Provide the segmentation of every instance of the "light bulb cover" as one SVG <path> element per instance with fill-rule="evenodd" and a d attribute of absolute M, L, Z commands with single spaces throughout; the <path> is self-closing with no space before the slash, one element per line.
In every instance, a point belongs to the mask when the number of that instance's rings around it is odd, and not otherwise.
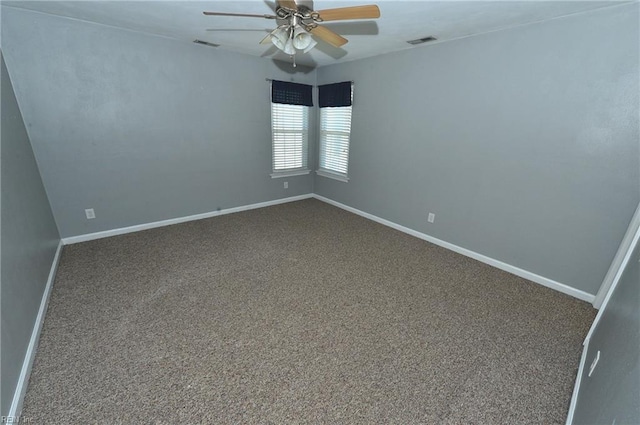
<path fill-rule="evenodd" d="M 293 46 L 297 49 L 302 50 L 306 50 L 313 41 L 309 33 L 302 28 L 303 27 L 298 26 L 294 31 L 293 36 Z"/>
<path fill-rule="evenodd" d="M 286 44 L 289 39 L 289 31 L 284 27 L 279 27 L 274 30 L 271 34 L 271 41 L 279 50 L 284 50 Z"/>
<path fill-rule="evenodd" d="M 270 41 L 280 50 L 289 55 L 295 55 L 297 50 L 302 50 L 303 53 L 307 53 L 315 47 L 317 43 L 303 27 L 299 26 L 295 27 L 283 25 L 277 28 L 270 33 Z"/>
<path fill-rule="evenodd" d="M 296 52 L 296 48 L 295 50 L 293 39 L 289 38 L 285 44 L 283 49 L 281 49 L 285 54 L 290 55 L 294 55 Z"/>
<path fill-rule="evenodd" d="M 307 47 L 304 50 L 303 48 L 303 53 L 306 53 L 312 50 L 317 44 L 317 43 L 312 37 L 311 40 Z"/>

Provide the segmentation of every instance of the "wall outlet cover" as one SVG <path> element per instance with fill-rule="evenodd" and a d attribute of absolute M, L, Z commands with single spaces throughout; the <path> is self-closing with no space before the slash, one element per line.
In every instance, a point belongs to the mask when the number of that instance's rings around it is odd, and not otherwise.
<path fill-rule="evenodd" d="M 92 209 L 85 209 L 86 218 L 89 219 L 93 219 L 95 218 L 95 214 L 94 209 L 90 208 Z"/>

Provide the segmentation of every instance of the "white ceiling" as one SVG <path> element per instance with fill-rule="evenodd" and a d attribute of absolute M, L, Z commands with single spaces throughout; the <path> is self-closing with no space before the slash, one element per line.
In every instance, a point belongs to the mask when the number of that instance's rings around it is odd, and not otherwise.
<path fill-rule="evenodd" d="M 377 0 L 367 1 L 297 0 L 301 3 L 314 6 L 316 10 L 365 4 L 378 3 L 382 16 L 378 20 L 334 22 L 325 24 L 350 40 L 342 49 L 320 42 L 311 53 L 296 56 L 297 62 L 313 66 L 322 66 L 338 62 L 358 59 L 410 48 L 421 48 L 426 45 L 412 47 L 406 41 L 427 36 L 436 36 L 439 42 L 555 18 L 593 9 L 616 5 L 625 2 L 609 1 L 437 1 L 421 0 L 407 1 Z M 273 46 L 257 44 L 275 26 L 275 21 L 258 18 L 203 16 L 202 10 L 212 11 L 263 14 L 272 14 L 273 0 L 199 1 L 114 1 L 87 0 L 81 1 L 5 1 L 1 4 L 52 14 L 189 41 L 197 39 L 219 44 L 220 48 L 257 56 L 291 61 Z"/>

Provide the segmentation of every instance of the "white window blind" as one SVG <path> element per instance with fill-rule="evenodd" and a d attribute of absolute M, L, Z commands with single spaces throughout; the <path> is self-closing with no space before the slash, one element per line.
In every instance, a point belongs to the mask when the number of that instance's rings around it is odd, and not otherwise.
<path fill-rule="evenodd" d="M 305 106 L 275 103 L 271 103 L 271 107 L 272 115 L 273 172 L 295 170 L 307 168 L 308 134 L 309 108 Z"/>
<path fill-rule="evenodd" d="M 330 107 L 320 108 L 320 169 L 347 176 L 348 169 L 349 149 L 351 125 L 352 106 L 345 107 Z"/>

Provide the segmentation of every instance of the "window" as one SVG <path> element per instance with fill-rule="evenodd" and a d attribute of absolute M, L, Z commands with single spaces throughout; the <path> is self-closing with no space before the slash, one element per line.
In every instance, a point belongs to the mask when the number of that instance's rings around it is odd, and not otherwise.
<path fill-rule="evenodd" d="M 273 80 L 271 90 L 272 146 L 272 177 L 279 177 L 310 173 L 307 166 L 308 158 L 308 144 L 309 106 L 313 106 L 312 99 L 312 86 Z"/>
<path fill-rule="evenodd" d="M 347 182 L 352 111 L 352 82 L 346 82 L 319 86 L 320 113 L 319 168 L 316 174 Z"/>
<path fill-rule="evenodd" d="M 348 171 L 349 147 L 351 127 L 351 122 L 352 106 L 346 107 L 328 107 L 320 109 L 320 161 L 319 165 L 320 169 L 346 176 Z"/>
<path fill-rule="evenodd" d="M 288 171 L 307 169 L 308 145 L 308 128 L 309 116 L 308 107 L 299 105 L 292 105 L 276 103 L 272 103 L 272 129 L 273 151 L 273 173 Z"/>

